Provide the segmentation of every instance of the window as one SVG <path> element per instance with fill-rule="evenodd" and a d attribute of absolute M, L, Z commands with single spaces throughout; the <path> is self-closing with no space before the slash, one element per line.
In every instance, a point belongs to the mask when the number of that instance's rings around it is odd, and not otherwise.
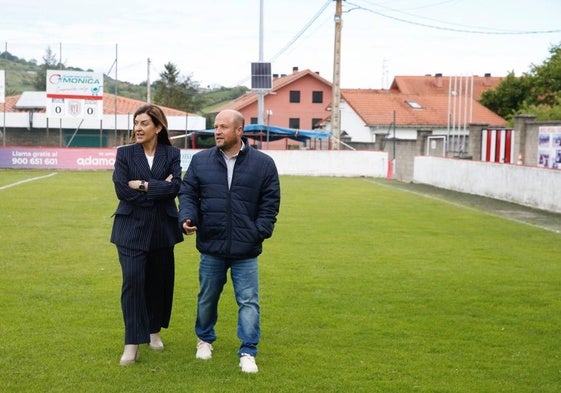
<path fill-rule="evenodd" d="M 420 104 L 415 101 L 410 101 L 407 100 L 405 101 L 411 108 L 416 109 L 423 109 L 423 108 Z"/>
<path fill-rule="evenodd" d="M 290 118 L 289 121 L 289 128 L 296 129 L 300 129 L 300 119 L 298 118 Z"/>
<path fill-rule="evenodd" d="M 312 94 L 312 103 L 323 103 L 323 91 L 313 91 Z"/>
<path fill-rule="evenodd" d="M 311 130 L 316 129 L 321 127 L 321 124 L 323 120 L 322 118 L 313 118 L 311 124 Z"/>
<path fill-rule="evenodd" d="M 290 91 L 290 95 L 289 102 L 292 103 L 300 103 L 300 91 L 296 91 L 292 90 Z"/>
<path fill-rule="evenodd" d="M 251 117 L 250 122 L 250 124 L 258 124 L 258 118 L 256 117 Z"/>

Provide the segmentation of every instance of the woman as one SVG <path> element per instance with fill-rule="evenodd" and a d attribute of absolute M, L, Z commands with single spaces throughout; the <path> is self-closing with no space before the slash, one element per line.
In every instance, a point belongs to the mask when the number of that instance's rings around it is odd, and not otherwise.
<path fill-rule="evenodd" d="M 133 144 L 121 147 L 117 150 L 113 180 L 119 203 L 115 213 L 110 241 L 116 245 L 122 270 L 122 285 L 121 304 L 125 328 L 125 345 L 120 364 L 124 366 L 135 363 L 139 357 L 139 344 L 149 343 L 149 347 L 154 350 L 163 350 L 164 346 L 159 333 L 162 328 L 168 328 L 171 314 L 174 284 L 174 245 L 184 240 L 178 223 L 178 213 L 175 201 L 181 180 L 180 150 L 172 146 L 168 134 L 166 116 L 159 107 L 148 104 L 139 108 L 134 115 Z"/>

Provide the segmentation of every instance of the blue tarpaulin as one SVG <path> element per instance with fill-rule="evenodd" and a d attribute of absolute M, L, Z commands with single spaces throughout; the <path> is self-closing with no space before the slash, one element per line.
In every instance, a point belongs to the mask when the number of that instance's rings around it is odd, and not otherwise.
<path fill-rule="evenodd" d="M 277 127 L 279 126 L 271 126 L 256 124 L 252 124 L 244 126 L 244 136 L 255 139 L 266 141 L 268 135 L 268 140 L 272 141 L 288 137 L 297 141 L 304 142 L 310 139 L 327 139 L 333 135 L 329 132 L 323 131 L 305 130 Z M 214 133 L 214 129 L 210 129 L 209 130 L 205 130 L 202 132 Z"/>

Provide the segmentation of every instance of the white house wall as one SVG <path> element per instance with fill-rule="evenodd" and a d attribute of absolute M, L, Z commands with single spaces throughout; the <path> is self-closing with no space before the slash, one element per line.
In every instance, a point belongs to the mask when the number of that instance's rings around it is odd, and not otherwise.
<path fill-rule="evenodd" d="M 81 129 L 92 129 L 99 130 L 100 128 L 107 129 L 132 129 L 133 125 L 133 114 L 116 115 L 106 114 L 103 116 L 103 120 L 95 120 L 89 119 L 81 122 L 81 119 L 64 118 L 61 123 L 59 119 L 52 118 L 48 119 L 45 113 L 15 112 L 17 113 L 8 112 L 10 113 L 0 113 L 0 127 L 4 127 L 4 115 L 6 127 L 15 128 L 23 128 L 27 129 L 30 125 L 30 119 L 32 128 L 48 128 Z M 168 116 L 168 129 L 171 131 L 185 131 L 187 126 L 189 130 L 204 130 L 206 127 L 206 121 L 204 117 L 190 115 L 188 119 L 184 116 Z"/>
<path fill-rule="evenodd" d="M 341 113 L 341 131 L 345 131 L 351 138 L 351 142 L 375 143 L 375 134 L 370 131 L 370 129 L 351 107 L 344 102 L 342 102 L 340 107 Z"/>

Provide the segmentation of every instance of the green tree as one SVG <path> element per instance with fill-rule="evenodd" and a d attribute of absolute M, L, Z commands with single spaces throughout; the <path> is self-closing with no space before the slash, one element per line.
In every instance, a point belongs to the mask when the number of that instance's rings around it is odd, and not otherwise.
<path fill-rule="evenodd" d="M 539 120 L 560 120 L 561 107 L 561 44 L 550 48 L 550 56 L 540 65 L 532 65 L 530 71 L 517 78 L 512 71 L 505 79 L 494 89 L 488 90 L 483 93 L 480 102 L 488 108 L 511 122 L 516 114 L 523 113 L 531 113 L 536 114 Z"/>
<path fill-rule="evenodd" d="M 173 63 L 169 62 L 164 65 L 164 70 L 160 74 L 160 79 L 154 82 L 154 101 L 156 104 L 189 112 L 197 112 L 201 107 L 201 102 L 198 98 L 198 84 L 191 79 L 191 76 L 181 76 L 177 67 Z"/>
<path fill-rule="evenodd" d="M 533 65 L 531 69 L 531 73 L 534 77 L 533 85 L 531 90 L 531 94 L 527 101 L 529 104 L 553 106 L 558 104 L 561 91 L 561 44 L 560 44 L 551 48 L 550 51 L 551 56 L 541 65 L 537 66 Z"/>
<path fill-rule="evenodd" d="M 37 71 L 34 81 L 34 88 L 38 91 L 46 91 L 46 78 L 47 70 L 58 69 L 64 69 L 64 65 L 56 59 L 56 54 L 48 47 L 43 58 L 44 64 L 40 65 Z"/>
<path fill-rule="evenodd" d="M 541 121 L 557 120 L 561 120 L 561 97 L 557 97 L 557 102 L 550 106 L 549 105 L 523 104 L 517 113 L 533 114 Z"/>
<path fill-rule="evenodd" d="M 480 102 L 485 106 L 505 119 L 512 117 L 523 104 L 530 95 L 533 77 L 526 75 L 517 78 L 512 71 L 499 84 L 495 89 L 490 89 L 484 92 L 481 97 Z"/>

